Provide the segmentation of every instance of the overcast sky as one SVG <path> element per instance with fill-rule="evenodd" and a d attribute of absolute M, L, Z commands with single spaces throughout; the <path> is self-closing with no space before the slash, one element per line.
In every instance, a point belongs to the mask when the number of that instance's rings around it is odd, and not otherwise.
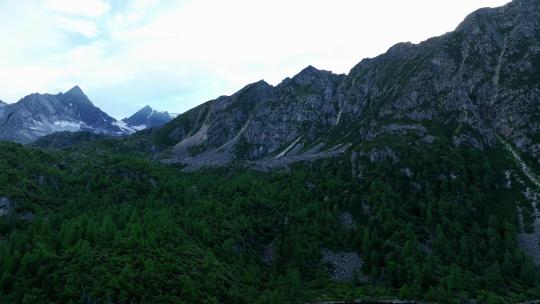
<path fill-rule="evenodd" d="M 220 95 L 230 95 L 248 83 L 263 79 L 272 84 L 278 84 L 284 77 L 292 76 L 308 65 L 345 74 L 363 58 L 376 56 L 397 42 L 408 41 L 416 43 L 452 30 L 472 11 L 479 8 L 504 5 L 508 0 L 326 0 L 126 0 L 0 0 L 0 99 L 13 103 L 30 93 L 59 93 L 78 84 L 95 104 L 114 117 L 121 118 L 134 112 L 146 104 L 156 108 L 179 113 Z"/>

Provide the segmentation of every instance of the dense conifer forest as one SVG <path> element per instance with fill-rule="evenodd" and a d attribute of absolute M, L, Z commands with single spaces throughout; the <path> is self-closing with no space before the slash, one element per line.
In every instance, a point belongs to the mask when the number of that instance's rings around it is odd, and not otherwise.
<path fill-rule="evenodd" d="M 515 203 L 532 208 L 522 197 L 520 187 L 506 188 L 503 170 L 517 167 L 500 145 L 488 151 L 454 147 L 442 138 L 431 145 L 408 147 L 397 142 L 394 147 L 402 158 L 398 167 L 389 159 L 377 162 L 362 161 L 362 173 L 353 177 L 348 157 L 296 164 L 287 170 L 259 172 L 238 165 L 187 173 L 179 165 L 165 165 L 137 154 L 115 153 L 105 143 L 54 150 L 46 150 L 7 143 L 0 144 L 0 193 L 15 203 L 12 212 L 0 218 L 0 303 L 300 303 L 314 300 L 403 298 L 449 303 L 475 299 L 480 303 L 504 303 L 538 297 L 540 289 L 536 271 L 530 259 L 515 245 L 519 224 Z M 364 262 L 351 281 L 341 282 L 331 279 L 331 266 L 321 260 L 322 250 L 356 252 Z M 354 227 L 345 226 L 339 219 L 344 212 L 351 215 Z M 269 244 L 273 244 L 270 262 L 264 256 Z M 524 225 L 532 221 L 525 216 Z"/>

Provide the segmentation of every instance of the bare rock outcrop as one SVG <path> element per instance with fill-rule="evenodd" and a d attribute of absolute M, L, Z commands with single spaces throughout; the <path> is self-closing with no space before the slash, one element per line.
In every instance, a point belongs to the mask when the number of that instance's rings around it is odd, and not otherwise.
<path fill-rule="evenodd" d="M 332 279 L 338 281 L 350 281 L 354 279 L 355 275 L 359 275 L 358 279 L 362 280 L 366 280 L 365 276 L 361 274 L 361 268 L 363 264 L 363 260 L 357 253 L 353 252 L 333 252 L 326 249 L 321 250 L 322 258 L 322 262 L 330 266 L 330 271 Z"/>

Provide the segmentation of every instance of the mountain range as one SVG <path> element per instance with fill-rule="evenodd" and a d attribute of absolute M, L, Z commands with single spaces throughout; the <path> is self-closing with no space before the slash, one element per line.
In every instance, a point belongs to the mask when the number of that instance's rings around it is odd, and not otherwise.
<path fill-rule="evenodd" d="M 457 145 L 467 145 L 481 148 L 495 144 L 499 136 L 515 144 L 518 149 L 534 158 L 540 157 L 540 125 L 534 121 L 538 111 L 540 63 L 539 4 L 534 0 L 518 0 L 498 8 L 481 9 L 471 14 L 452 32 L 425 41 L 419 44 L 399 43 L 380 56 L 363 60 L 346 75 L 339 75 L 309 66 L 293 77 L 273 86 L 262 80 L 247 86 L 231 96 L 223 96 L 205 103 L 180 115 L 170 123 L 155 131 L 155 137 L 173 151 L 172 161 L 205 165 L 225 164 L 235 159 L 250 160 L 273 160 L 290 157 L 306 159 L 347 147 L 388 132 L 410 132 L 433 136 L 442 131 L 440 127 L 454 127 L 452 141 Z M 75 87 L 64 94 L 50 95 L 31 94 L 14 105 L 3 105 L 0 111 L 0 139 L 30 143 L 39 136 L 62 130 L 89 130 L 98 133 L 123 135 L 148 127 L 156 128 L 175 117 L 167 112 L 159 113 L 146 106 L 131 117 L 118 121 L 112 118 L 93 105 L 79 88 Z"/>
<path fill-rule="evenodd" d="M 171 146 L 172 155 L 169 161 L 186 163 L 196 166 L 225 164 L 235 160 L 264 160 L 272 162 L 315 158 L 341 150 L 361 150 L 364 142 L 390 134 L 407 133 L 416 134 L 428 141 L 441 133 L 449 133 L 452 143 L 482 149 L 497 144 L 499 138 L 509 141 L 519 150 L 537 161 L 540 156 L 540 125 L 538 121 L 540 92 L 540 3 L 535 0 L 516 0 L 502 7 L 481 9 L 468 16 L 454 31 L 418 44 L 399 43 L 380 56 L 363 60 L 346 75 L 338 75 L 309 66 L 293 77 L 284 80 L 275 87 L 261 80 L 247 86 L 231 96 L 223 96 L 205 103 L 185 113 L 154 133 L 161 143 Z"/>
<path fill-rule="evenodd" d="M 363 59 L 345 75 L 309 67 L 273 86 L 262 80 L 248 85 L 230 96 L 219 96 L 175 117 L 145 107 L 127 119 L 116 120 L 95 107 L 78 87 L 58 95 L 33 94 L 14 104 L 0 104 L 0 139 L 32 144 L 24 146 L 0 141 L 0 303 L 70 302 L 111 303 L 538 303 L 540 290 L 540 0 L 514 0 L 502 7 L 475 10 L 453 31 L 417 44 L 400 42 L 378 57 Z"/>
<path fill-rule="evenodd" d="M 400 42 L 378 57 L 361 60 L 348 74 L 336 74 L 309 66 L 293 77 L 285 79 L 275 87 L 262 80 L 248 85 L 231 96 L 221 96 L 184 113 L 151 133 L 150 138 L 165 150 L 161 155 L 163 162 L 184 164 L 187 171 L 208 167 L 240 163 L 263 170 L 289 167 L 295 163 L 331 158 L 346 159 L 352 176 L 361 179 L 365 174 L 366 162 L 388 162 L 410 176 L 414 174 L 403 162 L 412 155 L 420 155 L 440 144 L 477 151 L 508 151 L 532 185 L 540 185 L 539 180 L 533 172 L 540 169 L 540 0 L 515 0 L 501 7 L 479 9 L 471 14 L 453 31 L 417 44 Z M 537 234 L 522 233 L 518 237 L 521 247 L 540 265 L 540 239 Z M 540 211 L 535 207 L 528 211 L 534 220 L 530 223 L 540 229 Z M 536 207 L 537 199 L 527 193 L 524 199 Z M 518 218 L 523 217 L 523 209 L 519 208 Z M 503 161 L 495 157 L 490 162 Z"/>
<path fill-rule="evenodd" d="M 119 121 L 113 118 L 94 105 L 77 85 L 67 92 L 54 95 L 50 94 L 32 94 L 25 97 L 16 103 L 12 104 L 0 103 L 0 140 L 13 141 L 23 143 L 30 143 L 43 136 L 56 132 L 67 131 L 71 132 L 82 131 L 88 131 L 98 134 L 117 136 L 131 134 L 140 130 L 159 126 L 171 120 L 174 117 L 166 112 L 158 112 L 146 106 L 130 117 Z"/>

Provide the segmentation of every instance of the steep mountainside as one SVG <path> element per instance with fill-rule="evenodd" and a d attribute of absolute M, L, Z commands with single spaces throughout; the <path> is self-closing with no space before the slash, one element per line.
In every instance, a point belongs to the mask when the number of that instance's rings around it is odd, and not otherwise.
<path fill-rule="evenodd" d="M 169 147 L 169 152 L 162 154 L 166 162 L 187 164 L 187 171 L 207 166 L 220 166 L 239 161 L 264 170 L 291 165 L 295 162 L 342 156 L 349 159 L 352 176 L 363 179 L 369 163 L 389 162 L 409 178 L 417 174 L 410 160 L 411 155 L 421 155 L 434 146 L 449 142 L 452 147 L 484 151 L 488 155 L 505 154 L 517 164 L 521 178 L 508 162 L 504 171 L 506 187 L 521 193 L 495 207 L 517 210 L 516 220 L 519 224 L 521 246 L 540 266 L 540 213 L 535 173 L 540 167 L 540 0 L 515 0 L 502 7 L 480 9 L 468 16 L 454 31 L 418 44 L 399 43 L 380 56 L 363 60 L 346 75 L 339 75 L 309 67 L 274 87 L 262 81 L 249 85 L 230 97 L 226 96 L 210 101 L 180 116 L 152 134 L 156 142 Z M 417 180 L 413 185 L 418 192 L 430 187 Z M 502 160 L 490 158 L 491 165 Z M 464 178 L 449 172 L 453 178 Z"/>
<path fill-rule="evenodd" d="M 358 135 L 362 136 L 374 134 L 389 122 L 408 123 L 442 124 L 455 127 L 453 139 L 456 144 L 465 143 L 480 148 L 494 143 L 497 133 L 512 141 L 523 151 L 537 157 L 536 145 L 538 141 L 538 110 L 540 95 L 540 2 L 535 0 L 518 0 L 500 8 L 478 10 L 470 15 L 454 32 L 428 40 L 418 45 L 399 44 L 390 49 L 387 53 L 376 58 L 363 61 L 354 68 L 341 86 L 336 98 L 345 116 L 344 121 L 360 121 L 362 128 Z"/>
<path fill-rule="evenodd" d="M 227 163 L 234 159 L 259 159 L 274 153 L 286 143 L 305 138 L 302 142 L 307 142 L 320 136 L 321 132 L 327 130 L 338 122 L 336 118 L 336 107 L 332 100 L 345 76 L 332 74 L 331 72 L 318 70 L 310 66 L 292 78 L 287 78 L 278 85 L 274 87 L 263 81 L 251 84 L 231 96 L 223 96 L 208 102 L 181 115 L 170 123 L 155 132 L 155 136 L 159 142 L 174 146 L 173 149 L 176 160 L 210 165 Z"/>
<path fill-rule="evenodd" d="M 348 75 L 339 75 L 309 67 L 274 87 L 262 81 L 247 86 L 232 96 L 223 96 L 188 111 L 165 125 L 122 137 L 90 132 L 55 132 L 26 146 L 0 141 L 0 303 L 414 303 L 411 298 L 423 303 L 536 303 L 540 296 L 540 182 L 538 113 L 540 76 L 540 0 L 515 0 L 505 7 L 475 11 L 453 32 L 415 45 L 403 43 L 392 47 L 386 54 L 360 62 Z M 37 113 L 52 113 L 65 94 L 40 96 Z M 206 166 L 223 166 L 188 172 Z M 115 122 L 131 130 L 126 122 Z M 0 105 L 0 111 L 13 105 Z"/>
<path fill-rule="evenodd" d="M 429 141 L 431 137 L 450 131 L 453 143 L 482 149 L 495 143 L 498 135 L 509 141 L 521 151 L 534 158 L 540 157 L 540 126 L 538 121 L 540 92 L 540 2 L 536 0 L 516 0 L 500 8 L 480 9 L 469 16 L 452 32 L 415 45 L 408 43 L 397 44 L 386 53 L 375 58 L 363 60 L 346 75 L 338 75 L 308 67 L 294 77 L 274 87 L 262 81 L 249 85 L 230 97 L 225 96 L 208 102 L 178 117 L 154 134 L 157 140 L 172 147 L 173 155 L 170 160 L 198 166 L 224 164 L 236 159 L 258 160 L 303 159 L 345 148 L 360 149 L 363 142 L 390 133 L 402 132 L 420 134 Z"/>
<path fill-rule="evenodd" d="M 128 126 L 137 131 L 142 130 L 148 128 L 152 128 L 159 127 L 172 120 L 176 115 L 171 114 L 166 111 L 162 112 L 156 111 L 147 105 L 137 112 L 131 116 L 127 118 L 122 119 Z"/>
<path fill-rule="evenodd" d="M 78 86 L 76 86 L 65 93 L 60 93 L 55 95 L 47 94 L 32 94 L 23 98 L 19 102 L 12 104 L 5 104 L 0 107 L 0 140 L 13 141 L 23 143 L 29 143 L 41 136 L 60 131 L 79 131 L 84 130 L 113 135 L 118 135 L 127 134 L 129 130 L 127 130 L 113 118 L 93 105 L 87 97 Z"/>

